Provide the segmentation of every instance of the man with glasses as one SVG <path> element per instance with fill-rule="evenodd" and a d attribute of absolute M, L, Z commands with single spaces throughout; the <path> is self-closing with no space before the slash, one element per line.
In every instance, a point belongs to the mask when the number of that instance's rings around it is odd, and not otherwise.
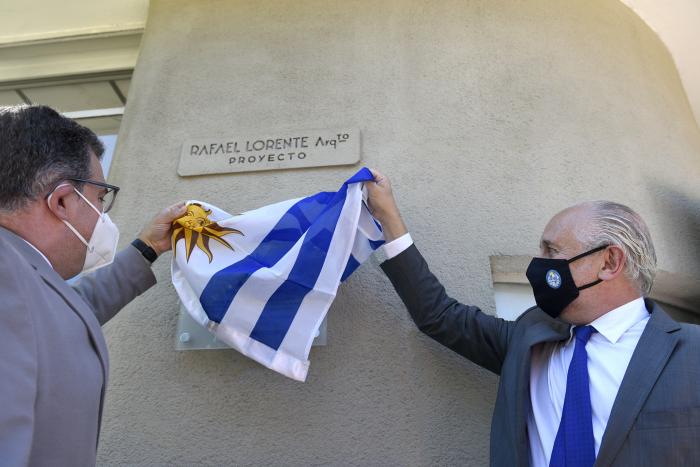
<path fill-rule="evenodd" d="M 621 466 L 700 465 L 700 326 L 676 322 L 657 304 L 647 298 L 656 272 L 656 255 L 649 231 L 641 217 L 625 205 L 606 201 L 584 202 L 561 211 L 548 222 L 542 234 L 540 256 L 532 259 L 526 273 L 538 305 L 527 310 L 515 321 L 505 321 L 450 298 L 414 244 L 400 216 L 388 178 L 375 171 L 375 183 L 367 183 L 369 208 L 381 223 L 387 242 L 384 247 L 388 260 L 381 265 L 420 330 L 454 351 L 500 376 L 491 429 L 491 466 Z"/>
<path fill-rule="evenodd" d="M 79 466 L 94 465 L 108 372 L 108 359 L 105 341 L 100 327 L 133 299 L 156 283 L 150 266 L 157 256 L 171 248 L 170 233 L 171 222 L 186 212 L 182 202 L 162 210 L 129 246 L 117 253 L 118 230 L 107 213 L 113 205 L 119 188 L 105 182 L 99 160 L 104 148 L 92 131 L 44 106 L 0 107 L 0 298 L 0 465 L 64 465 Z M 65 281 L 81 273 L 81 278 L 72 286 Z"/>

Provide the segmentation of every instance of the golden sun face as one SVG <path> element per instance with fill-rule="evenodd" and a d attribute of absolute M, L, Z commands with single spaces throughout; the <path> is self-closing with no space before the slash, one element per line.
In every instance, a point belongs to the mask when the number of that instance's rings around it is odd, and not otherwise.
<path fill-rule="evenodd" d="M 233 247 L 221 237 L 230 234 L 237 234 L 244 235 L 241 231 L 234 229 L 219 226 L 216 222 L 212 222 L 207 216 L 211 214 L 211 210 L 207 210 L 201 205 L 197 203 L 192 203 L 187 205 L 187 214 L 173 221 L 173 227 L 172 242 L 174 255 L 176 251 L 177 242 L 181 239 L 185 239 L 186 257 L 187 263 L 195 246 L 204 252 L 208 257 L 210 264 L 214 256 L 209 248 L 209 240 L 213 239 L 233 251 Z"/>

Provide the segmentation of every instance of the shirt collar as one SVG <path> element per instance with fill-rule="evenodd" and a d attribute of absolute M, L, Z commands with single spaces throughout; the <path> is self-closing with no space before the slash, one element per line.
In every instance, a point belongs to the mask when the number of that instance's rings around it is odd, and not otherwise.
<path fill-rule="evenodd" d="M 53 269 L 53 267 L 51 263 L 48 259 L 41 251 L 28 241 L 23 238 L 18 236 L 20 238 L 28 245 L 32 248 L 47 262 L 49 266 Z"/>
<path fill-rule="evenodd" d="M 646 308 L 643 297 L 640 297 L 625 304 L 606 313 L 590 323 L 596 330 L 611 343 L 615 344 L 625 332 L 644 319 L 649 317 L 649 313 Z"/>

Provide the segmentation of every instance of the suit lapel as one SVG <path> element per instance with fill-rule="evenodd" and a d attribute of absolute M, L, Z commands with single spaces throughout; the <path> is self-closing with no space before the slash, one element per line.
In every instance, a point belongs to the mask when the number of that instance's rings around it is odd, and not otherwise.
<path fill-rule="evenodd" d="M 610 465 L 614 460 L 616 456 L 633 425 L 648 395 L 666 364 L 678 341 L 678 335 L 674 332 L 680 329 L 680 325 L 674 321 L 657 305 L 650 301 L 646 301 L 647 309 L 651 310 L 651 316 L 633 354 L 615 399 L 597 458 L 596 465 Z"/>
<path fill-rule="evenodd" d="M 50 273 L 36 269 L 47 284 L 56 291 L 57 294 L 61 296 L 68 306 L 78 315 L 85 325 L 95 347 L 106 377 L 107 373 L 107 352 L 106 343 L 99 324 L 96 317 L 87 304 L 80 295 L 53 271 Z"/>
<path fill-rule="evenodd" d="M 528 325 L 524 333 L 523 344 L 520 354 L 521 361 L 518 366 L 516 410 L 517 440 L 518 458 L 522 461 L 522 465 L 528 465 L 530 460 L 529 441 L 527 430 L 527 422 L 531 406 L 530 389 L 530 379 L 532 348 L 537 345 L 548 342 L 555 342 L 566 340 L 570 337 L 570 325 L 561 321 L 552 318 L 540 309 L 530 311 L 530 313 L 538 313 L 537 321 Z"/>
<path fill-rule="evenodd" d="M 107 350 L 105 341 L 98 321 L 86 302 L 56 273 L 42 256 L 31 246 L 15 234 L 0 226 L 0 236 L 14 247 L 29 263 L 39 274 L 46 283 L 63 299 L 70 309 L 77 314 L 86 327 L 102 366 L 106 380 L 108 372 Z"/>
<path fill-rule="evenodd" d="M 571 335 L 570 330 L 572 326 L 557 319 L 551 318 L 539 309 L 531 311 L 542 315 L 538 321 L 528 326 L 525 332 L 524 342 L 529 350 L 534 346 L 546 342 L 555 342 L 569 339 Z"/>

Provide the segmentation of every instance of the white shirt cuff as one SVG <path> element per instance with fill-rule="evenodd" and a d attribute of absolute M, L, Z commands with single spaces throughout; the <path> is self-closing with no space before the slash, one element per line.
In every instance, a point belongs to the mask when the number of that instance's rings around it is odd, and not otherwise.
<path fill-rule="evenodd" d="M 390 242 L 383 245 L 383 250 L 387 260 L 392 258 L 398 255 L 410 247 L 414 243 L 410 234 L 411 233 L 407 233 L 402 236 Z"/>

